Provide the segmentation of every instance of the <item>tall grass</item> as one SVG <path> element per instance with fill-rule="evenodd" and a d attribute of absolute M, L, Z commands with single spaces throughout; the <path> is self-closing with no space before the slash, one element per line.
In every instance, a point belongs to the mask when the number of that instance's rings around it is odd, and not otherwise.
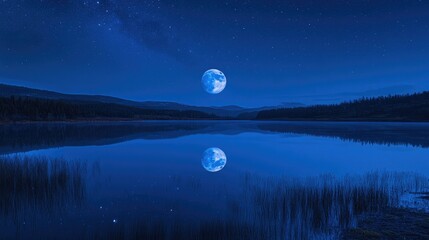
<path fill-rule="evenodd" d="M 39 211 L 48 212 L 59 209 L 67 204 L 72 204 L 77 205 L 81 204 L 85 196 L 85 179 L 86 167 L 83 163 L 75 161 L 68 161 L 58 158 L 50 158 L 27 156 L 13 155 L 15 156 L 0 156 L 0 215 L 6 216 L 10 215 L 17 216 L 19 212 L 24 211 L 30 212 Z"/>
<path fill-rule="evenodd" d="M 400 196 L 408 191 L 421 191 L 428 188 L 427 178 L 413 173 L 402 173 L 374 172 L 359 176 L 346 176 L 342 178 L 336 178 L 330 175 L 304 179 L 304 180 L 286 178 L 280 179 L 264 179 L 253 176 L 246 176 L 247 194 L 252 202 L 255 217 L 266 225 L 264 231 L 266 235 L 281 239 L 296 239 L 337 238 L 342 229 L 356 226 L 357 216 L 370 212 L 377 212 L 387 208 L 399 206 Z"/>
<path fill-rule="evenodd" d="M 142 219 L 134 224 L 128 225 L 118 225 L 110 229 L 99 229 L 97 237 L 116 239 L 337 239 L 341 237 L 341 232 L 345 229 L 356 226 L 358 216 L 367 213 L 381 213 L 385 209 L 399 207 L 400 196 L 406 192 L 423 191 L 429 187 L 428 178 L 412 173 L 373 172 L 363 175 L 337 178 L 330 175 L 302 179 L 282 178 L 266 178 L 248 174 L 244 178 L 241 199 L 230 199 L 229 214 L 228 218 L 216 218 L 197 223 L 188 223 L 178 220 L 154 219 Z"/>
<path fill-rule="evenodd" d="M 343 230 L 356 226 L 358 216 L 365 214 L 381 213 L 386 209 L 398 208 L 403 193 L 427 191 L 429 185 L 427 177 L 412 173 L 384 172 L 372 172 L 365 175 L 338 177 L 330 175 L 308 178 L 270 178 L 247 174 L 243 178 L 241 193 L 231 196 L 225 209 L 226 215 L 212 216 L 202 221 L 183 222 L 180 217 L 170 218 L 163 215 L 142 215 L 134 222 L 122 221 L 115 225 L 103 224 L 93 228 L 89 231 L 81 226 L 74 226 L 73 230 L 76 237 L 83 239 L 199 239 L 207 240 L 214 239 L 339 239 Z M 48 158 L 24 156 L 0 157 L 0 217 L 15 218 L 37 212 L 47 213 L 52 212 L 58 214 L 58 210 L 81 204 L 85 196 L 86 183 L 85 179 L 86 167 L 84 163 Z M 52 236 L 65 237 L 55 230 Z"/>
<path fill-rule="evenodd" d="M 170 218 L 163 216 L 143 215 L 133 223 L 126 221 L 113 225 L 102 225 L 89 231 L 79 228 L 73 229 L 76 235 L 83 239 L 206 239 L 339 239 L 343 230 L 357 226 L 357 217 L 366 214 L 381 213 L 386 209 L 399 208 L 401 196 L 407 192 L 420 192 L 429 190 L 428 178 L 414 173 L 390 172 L 372 172 L 362 175 L 338 177 L 329 175 L 307 178 L 270 178 L 249 174 L 244 175 L 240 194 L 231 196 L 225 209 L 226 215 L 213 216 L 201 222 L 184 222 L 177 218 Z M 0 217 L 7 217 L 19 221 L 19 216 L 27 216 L 31 213 L 57 213 L 63 209 L 82 204 L 85 197 L 86 185 L 86 167 L 85 163 L 55 158 L 36 157 L 15 155 L 0 157 Z M 57 232 L 58 238 L 62 237 L 61 232 Z"/>

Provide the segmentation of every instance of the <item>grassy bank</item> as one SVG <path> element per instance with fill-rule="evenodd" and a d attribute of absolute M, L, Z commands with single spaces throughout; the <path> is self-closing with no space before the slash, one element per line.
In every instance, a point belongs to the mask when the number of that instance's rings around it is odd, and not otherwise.
<path fill-rule="evenodd" d="M 367 214 L 360 216 L 358 222 L 358 227 L 346 230 L 342 237 L 343 239 L 356 240 L 366 239 L 370 240 L 387 239 L 399 240 L 408 239 L 429 239 L 429 215 L 428 213 L 416 211 L 412 209 L 396 208 L 386 208 L 379 212 Z"/>

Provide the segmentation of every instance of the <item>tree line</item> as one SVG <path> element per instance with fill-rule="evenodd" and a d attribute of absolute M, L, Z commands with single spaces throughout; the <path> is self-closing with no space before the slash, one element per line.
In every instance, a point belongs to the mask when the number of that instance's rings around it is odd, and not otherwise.
<path fill-rule="evenodd" d="M 0 121 L 54 121 L 98 119 L 128 119 L 132 120 L 153 119 L 213 119 L 217 116 L 197 111 L 189 110 L 184 111 L 174 110 L 168 110 L 146 109 L 116 104 L 96 102 L 73 102 L 64 100 L 50 99 L 43 99 L 28 97 L 19 97 L 14 96 L 10 97 L 0 97 Z"/>
<path fill-rule="evenodd" d="M 290 108 L 284 108 L 262 111 L 257 114 L 256 119 L 261 120 L 315 120 L 365 121 L 429 121 L 429 91 L 421 93 L 380 97 L 364 98 L 339 104 L 323 105 L 318 105 L 306 107 Z"/>

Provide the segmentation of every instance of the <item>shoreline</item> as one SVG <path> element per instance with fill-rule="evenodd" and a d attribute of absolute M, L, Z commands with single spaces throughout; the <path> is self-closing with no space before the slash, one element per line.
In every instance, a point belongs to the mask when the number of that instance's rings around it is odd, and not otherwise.
<path fill-rule="evenodd" d="M 377 213 L 364 214 L 358 218 L 358 223 L 356 228 L 346 229 L 341 235 L 341 239 L 359 240 L 362 239 L 399 239 L 429 239 L 429 213 L 410 208 L 386 208 Z"/>
<path fill-rule="evenodd" d="M 384 121 L 380 120 L 355 120 L 357 119 L 349 120 L 330 120 L 326 119 L 310 120 L 304 119 L 300 120 L 296 120 L 264 119 L 226 119 L 222 118 L 216 119 L 122 119 L 84 119 L 62 120 L 49 121 L 47 120 L 34 120 L 12 121 L 0 121 L 0 125 L 21 124 L 33 124 L 40 123 L 44 124 L 53 123 L 115 123 L 142 122 L 261 122 L 284 123 L 392 123 L 401 124 L 399 123 L 408 124 L 429 124 L 429 121 L 398 121 L 388 120 Z"/>

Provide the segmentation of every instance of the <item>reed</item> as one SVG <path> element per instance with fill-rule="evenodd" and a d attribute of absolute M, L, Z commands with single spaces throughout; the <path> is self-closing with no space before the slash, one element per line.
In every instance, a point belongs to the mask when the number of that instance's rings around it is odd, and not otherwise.
<path fill-rule="evenodd" d="M 211 219 L 198 223 L 186 223 L 178 220 L 154 219 L 142 219 L 134 224 L 126 226 L 122 225 L 107 231 L 101 230 L 108 237 L 112 239 L 339 239 L 343 231 L 350 228 L 356 227 L 358 216 L 371 213 L 381 213 L 386 209 L 398 209 L 401 195 L 407 192 L 417 192 L 427 190 L 429 185 L 426 177 L 414 173 L 390 172 L 373 172 L 357 176 L 347 176 L 339 178 L 329 175 L 301 179 L 297 178 L 268 178 L 247 174 L 244 178 L 241 199 L 230 199 L 231 211 L 226 219 Z"/>
<path fill-rule="evenodd" d="M 17 217 L 19 212 L 24 211 L 30 212 L 39 211 L 47 213 L 64 208 L 69 204 L 78 205 L 82 204 L 85 194 L 86 183 L 85 182 L 86 166 L 83 162 L 69 161 L 59 158 L 50 158 L 34 156 L 11 155 L 13 156 L 0 156 L 0 215 L 6 216 L 11 214 Z"/>

